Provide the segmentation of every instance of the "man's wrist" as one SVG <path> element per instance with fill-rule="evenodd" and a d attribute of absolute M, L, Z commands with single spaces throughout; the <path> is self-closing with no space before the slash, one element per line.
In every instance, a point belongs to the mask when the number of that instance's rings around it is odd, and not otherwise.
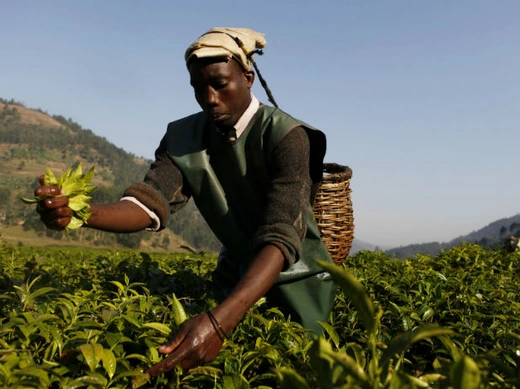
<path fill-rule="evenodd" d="M 208 311 L 207 312 L 208 318 L 209 318 L 217 334 L 223 343 L 227 336 L 227 332 L 225 331 L 224 330 L 220 324 L 220 323 L 215 317 L 211 311 L 212 310 Z"/>

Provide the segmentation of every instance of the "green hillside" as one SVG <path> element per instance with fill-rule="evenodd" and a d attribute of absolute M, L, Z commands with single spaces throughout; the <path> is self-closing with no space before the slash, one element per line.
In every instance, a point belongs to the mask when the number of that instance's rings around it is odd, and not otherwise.
<path fill-rule="evenodd" d="M 157 234 L 146 232 L 131 234 L 115 234 L 83 229 L 69 232 L 57 232 L 46 229 L 40 221 L 33 207 L 27 205 L 18 200 L 18 196 L 31 197 L 38 178 L 48 167 L 58 175 L 80 162 L 85 170 L 95 166 L 95 176 L 93 182 L 98 188 L 93 195 L 93 202 L 104 202 L 117 201 L 127 186 L 134 182 L 141 181 L 151 162 L 127 152 L 70 119 L 57 115 L 50 115 L 40 110 L 30 109 L 17 102 L 0 99 L 0 231 L 2 239 L 14 243 L 37 245 L 57 244 L 92 245 L 103 247 L 116 247 L 120 246 L 158 251 L 167 251 L 178 250 L 181 245 L 188 244 L 197 250 L 217 251 L 219 244 L 192 203 L 170 219 L 170 228 Z"/>
<path fill-rule="evenodd" d="M 484 247 L 493 249 L 500 248 L 504 243 L 507 236 L 511 235 L 520 236 L 520 213 L 511 217 L 500 219 L 491 223 L 484 227 L 474 231 L 466 235 L 458 237 L 448 242 L 431 242 L 397 247 L 385 251 L 385 253 L 401 258 L 411 257 L 417 254 L 438 255 L 441 251 L 453 248 L 465 242 L 477 244 Z"/>

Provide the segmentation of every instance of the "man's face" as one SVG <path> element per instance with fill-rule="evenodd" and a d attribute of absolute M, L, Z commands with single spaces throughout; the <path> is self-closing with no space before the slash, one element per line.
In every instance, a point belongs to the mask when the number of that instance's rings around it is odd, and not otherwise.
<path fill-rule="evenodd" d="M 220 129 L 226 130 L 235 125 L 250 103 L 251 99 L 250 90 L 254 80 L 254 73 L 251 71 L 245 71 L 241 67 L 235 60 L 221 61 L 213 60 L 196 60 L 189 66 L 190 82 L 194 90 L 196 100 L 202 109 L 215 124 Z"/>

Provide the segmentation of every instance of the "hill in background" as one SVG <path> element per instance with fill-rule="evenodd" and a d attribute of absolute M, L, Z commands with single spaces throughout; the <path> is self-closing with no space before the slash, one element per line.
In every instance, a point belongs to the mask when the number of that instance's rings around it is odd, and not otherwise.
<path fill-rule="evenodd" d="M 520 236 L 520 214 L 507 218 L 500 219 L 480 229 L 463 236 L 458 237 L 448 242 L 441 243 L 437 242 L 433 242 L 396 247 L 385 251 L 386 254 L 394 255 L 399 258 L 404 258 L 411 257 L 419 253 L 424 254 L 435 255 L 439 254 L 441 250 L 445 250 L 461 244 L 463 242 L 475 243 L 484 247 L 496 248 L 502 246 L 507 236 L 511 235 Z"/>
<path fill-rule="evenodd" d="M 115 247 L 119 246 L 144 249 L 154 251 L 168 251 L 179 250 L 181 245 L 188 245 L 203 251 L 216 251 L 220 246 L 203 219 L 191 202 L 182 210 L 171 218 L 169 228 L 157 234 L 146 232 L 131 234 L 116 234 L 86 229 L 81 229 L 68 232 L 57 232 L 49 230 L 41 223 L 35 209 L 19 201 L 18 196 L 32 197 L 38 176 L 42 175 L 48 166 L 57 176 L 81 162 L 85 171 L 91 167 L 95 166 L 95 174 L 93 184 L 99 186 L 93 194 L 93 202 L 109 202 L 118 200 L 126 187 L 132 183 L 141 181 L 150 165 L 151 161 L 134 155 L 112 144 L 102 137 L 95 135 L 91 130 L 82 128 L 78 123 L 59 115 L 50 115 L 40 110 L 29 109 L 17 102 L 0 99 L 0 230 L 2 239 L 15 243 L 36 245 L 54 243 L 52 244 L 96 245 L 106 247 Z"/>

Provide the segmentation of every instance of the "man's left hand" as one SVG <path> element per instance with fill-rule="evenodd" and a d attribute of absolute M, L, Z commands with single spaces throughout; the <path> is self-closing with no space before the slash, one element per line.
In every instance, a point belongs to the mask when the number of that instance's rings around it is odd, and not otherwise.
<path fill-rule="evenodd" d="M 182 324 L 173 338 L 165 345 L 161 346 L 158 350 L 160 353 L 169 354 L 165 359 L 151 367 L 145 372 L 151 377 L 155 377 L 173 369 L 178 365 L 185 371 L 191 368 L 208 363 L 216 359 L 222 346 L 223 342 L 212 322 L 207 314 L 201 314 L 186 321 Z"/>

